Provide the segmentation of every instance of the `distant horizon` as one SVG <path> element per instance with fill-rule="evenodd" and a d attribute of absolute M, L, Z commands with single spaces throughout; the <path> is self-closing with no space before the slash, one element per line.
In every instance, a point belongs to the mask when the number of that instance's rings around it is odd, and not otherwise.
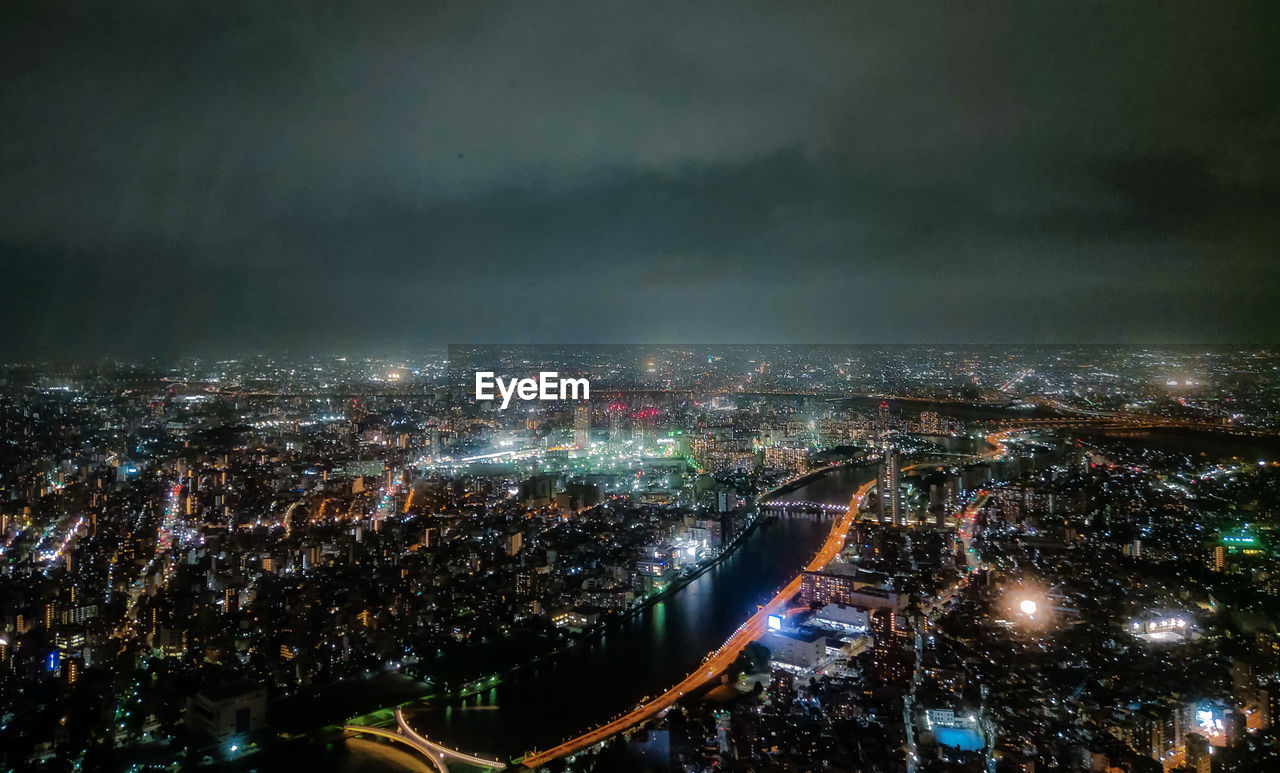
<path fill-rule="evenodd" d="M 323 349 L 304 349 L 208 353 L 144 354 L 104 353 L 79 357 L 0 357 L 0 366 L 20 366 L 46 363 L 65 364 L 88 364 L 104 361 L 135 363 L 151 361 L 200 360 L 234 361 L 258 358 L 295 357 L 346 359 L 382 359 L 420 355 L 434 351 L 446 351 L 453 347 L 527 349 L 547 349 L 670 348 L 686 347 L 700 349 L 789 347 L 839 349 L 918 349 L 971 348 L 1020 350 L 1035 349 L 1156 349 L 1261 350 L 1280 347 L 1280 342 L 1094 342 L 1006 343 L 972 342 L 874 343 L 789 342 L 720 343 L 647 341 L 643 342 L 559 343 L 507 343 L 501 342 L 432 344 L 389 352 L 371 352 L 345 348 Z"/>

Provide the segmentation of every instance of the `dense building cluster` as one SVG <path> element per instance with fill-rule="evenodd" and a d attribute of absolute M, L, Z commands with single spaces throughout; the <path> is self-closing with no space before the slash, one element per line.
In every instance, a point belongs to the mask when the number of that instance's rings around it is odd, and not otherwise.
<path fill-rule="evenodd" d="M 317 358 L 97 366 L 9 365 L 0 374 L 0 762 L 6 769 L 236 766 L 341 743 L 344 720 L 410 699 L 461 706 L 534 663 L 550 661 L 682 591 L 772 518 L 831 519 L 848 508 L 854 484 L 824 488 L 836 472 L 873 485 L 833 562 L 805 570 L 809 555 L 788 556 L 800 591 L 726 675 L 626 736 L 556 764 L 598 769 L 1033 770 L 1253 769 L 1271 759 L 1280 688 L 1274 519 L 1280 500 L 1280 470 L 1267 450 L 1280 423 L 1275 358 L 1268 353 L 1089 349 L 877 349 L 794 347 L 513 349 L 458 348 L 416 360 Z M 590 400 L 497 406 L 473 399 L 467 376 L 480 368 L 518 375 L 550 370 L 591 379 Z"/>

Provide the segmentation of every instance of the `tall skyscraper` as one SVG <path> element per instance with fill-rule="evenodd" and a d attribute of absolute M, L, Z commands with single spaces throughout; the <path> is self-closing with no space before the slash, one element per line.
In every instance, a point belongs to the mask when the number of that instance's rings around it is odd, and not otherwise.
<path fill-rule="evenodd" d="M 877 487 L 878 497 L 878 514 L 880 522 L 898 525 L 902 523 L 901 503 L 898 490 L 899 478 L 899 456 L 896 449 L 891 445 L 887 443 L 882 446 L 882 462 L 880 468 Z"/>
<path fill-rule="evenodd" d="M 878 424 L 877 428 L 878 436 L 882 439 L 886 438 L 889 434 L 891 421 L 890 407 L 887 401 L 883 401 L 879 404 L 878 411 Z"/>

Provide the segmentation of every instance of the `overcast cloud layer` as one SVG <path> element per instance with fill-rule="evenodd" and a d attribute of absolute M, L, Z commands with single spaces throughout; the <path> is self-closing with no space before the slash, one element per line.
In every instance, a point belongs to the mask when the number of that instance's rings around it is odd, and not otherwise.
<path fill-rule="evenodd" d="M 9 356 L 209 353 L 321 348 L 380 352 L 448 342 L 1276 342 L 1280 322 L 1280 2 L 795 3 L 367 3 L 343 9 L 315 3 L 164 2 L 4 3 L 0 18 L 0 352 Z"/>

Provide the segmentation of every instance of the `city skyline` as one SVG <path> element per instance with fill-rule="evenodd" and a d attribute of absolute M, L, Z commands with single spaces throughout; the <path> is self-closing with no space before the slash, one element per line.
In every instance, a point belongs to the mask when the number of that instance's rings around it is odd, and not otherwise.
<path fill-rule="evenodd" d="M 985 0 L 981 3 L 735 0 L 458 0 L 311 3 L 250 0 L 10 0 L 0 13 L 0 773 L 814 773 L 1273 773 L 1280 769 L 1280 57 L 1280 4 L 1274 0 Z"/>
<path fill-rule="evenodd" d="M 1280 578 L 1272 571 L 1280 543 L 1280 355 L 1270 349 L 1157 347 L 853 347 L 811 346 L 458 346 L 412 357 L 268 356 L 141 365 L 0 366 L 0 721 L 7 731 L 0 768 L 45 773 L 136 770 L 138 764 L 221 773 L 303 764 L 316 771 L 402 773 L 474 769 L 593 773 L 774 769 L 781 759 L 811 768 L 906 773 L 1019 773 L 1034 765 L 1144 773 L 1253 773 L 1280 756 L 1280 641 L 1271 622 L 1280 611 Z M 473 393 L 475 372 L 553 372 L 592 384 L 586 399 L 516 401 L 505 409 Z"/>

